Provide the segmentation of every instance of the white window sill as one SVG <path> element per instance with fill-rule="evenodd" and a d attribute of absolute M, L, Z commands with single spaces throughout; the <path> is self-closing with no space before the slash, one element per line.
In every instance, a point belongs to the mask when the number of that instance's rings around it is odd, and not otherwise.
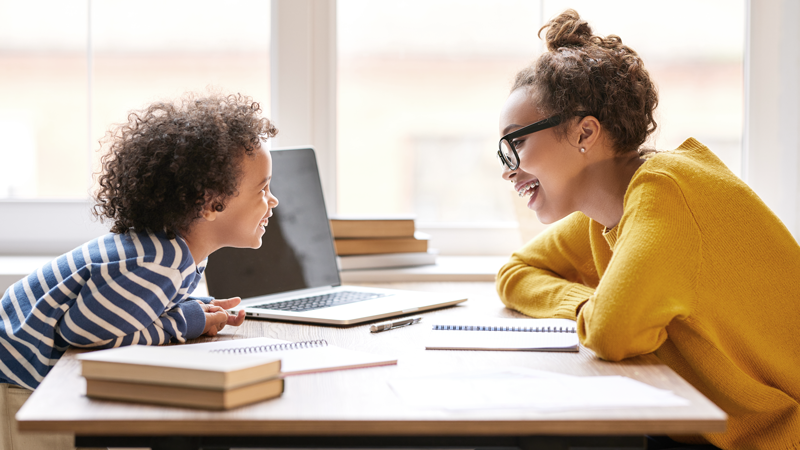
<path fill-rule="evenodd" d="M 508 261 L 508 257 L 502 256 L 439 256 L 435 265 L 401 268 L 352 270 L 340 271 L 342 283 L 399 282 L 458 281 L 494 281 L 499 268 Z"/>
<path fill-rule="evenodd" d="M 359 270 L 349 270 L 340 272 L 342 284 L 355 283 L 414 282 L 461 281 L 494 281 L 496 273 L 503 264 L 509 260 L 506 256 L 439 256 L 435 265 L 402 268 Z M 31 273 L 54 258 L 46 256 L 0 256 L 0 292 L 4 292 L 12 284 Z"/>
<path fill-rule="evenodd" d="M 30 274 L 55 258 L 48 256 L 0 256 L 0 292 L 4 292 L 9 286 Z"/>

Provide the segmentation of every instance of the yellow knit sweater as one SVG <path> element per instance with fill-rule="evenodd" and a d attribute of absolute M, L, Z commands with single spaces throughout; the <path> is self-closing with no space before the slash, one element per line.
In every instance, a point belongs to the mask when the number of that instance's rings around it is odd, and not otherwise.
<path fill-rule="evenodd" d="M 497 275 L 497 290 L 505 305 L 533 317 L 557 317 L 577 320 L 581 343 L 602 358 L 613 361 L 652 352 L 730 415 L 726 432 L 702 435 L 707 441 L 724 449 L 800 449 L 800 246 L 775 214 L 707 148 L 692 138 L 673 151 L 654 155 L 635 172 L 624 198 L 624 213 L 618 225 L 610 230 L 577 212 L 556 223 L 518 251 Z"/>

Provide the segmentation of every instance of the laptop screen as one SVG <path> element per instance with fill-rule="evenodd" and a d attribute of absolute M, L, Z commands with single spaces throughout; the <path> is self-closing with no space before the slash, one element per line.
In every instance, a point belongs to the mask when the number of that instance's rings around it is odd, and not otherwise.
<path fill-rule="evenodd" d="M 308 288 L 339 285 L 340 281 L 329 223 L 324 201 L 314 150 L 310 148 L 271 150 L 273 166 L 270 189 L 279 200 L 279 206 L 274 209 L 259 249 L 223 248 L 211 254 L 205 271 L 209 294 L 218 298 L 240 297 L 247 298 Z"/>

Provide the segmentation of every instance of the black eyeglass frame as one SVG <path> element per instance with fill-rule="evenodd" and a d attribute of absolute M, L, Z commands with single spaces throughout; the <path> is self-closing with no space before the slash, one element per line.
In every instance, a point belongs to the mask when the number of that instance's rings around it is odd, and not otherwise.
<path fill-rule="evenodd" d="M 505 135 L 499 141 L 497 154 L 502 164 L 506 165 L 511 170 L 515 170 L 519 167 L 520 159 L 518 154 L 512 141 L 514 139 L 559 125 L 562 121 L 560 116 L 553 116 L 523 127 Z M 502 144 L 504 140 L 508 143 L 508 146 L 514 154 L 516 163 L 515 166 L 503 152 Z"/>

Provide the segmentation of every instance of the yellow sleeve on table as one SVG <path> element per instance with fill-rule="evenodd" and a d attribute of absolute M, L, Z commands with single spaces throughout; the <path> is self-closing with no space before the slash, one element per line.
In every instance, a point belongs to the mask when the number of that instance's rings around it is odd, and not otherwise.
<path fill-rule="evenodd" d="M 610 247 L 615 250 L 595 294 L 589 298 L 578 316 L 578 332 L 582 343 L 602 358 L 614 361 L 655 351 L 667 338 L 666 326 L 675 318 L 684 318 L 689 315 L 697 298 L 697 281 L 698 266 L 702 258 L 701 238 L 698 228 L 679 188 L 669 176 L 653 173 L 645 173 L 640 176 L 636 187 L 627 193 L 625 201 L 640 205 L 623 216 L 618 226 L 605 235 Z"/>
<path fill-rule="evenodd" d="M 553 225 L 512 255 L 511 260 L 500 269 L 496 284 L 499 296 L 507 307 L 533 317 L 555 317 L 575 320 L 577 307 L 594 293 L 592 286 L 597 286 L 599 277 L 592 262 L 592 250 L 590 246 L 588 229 L 590 224 L 590 219 L 581 213 L 575 213 Z"/>

